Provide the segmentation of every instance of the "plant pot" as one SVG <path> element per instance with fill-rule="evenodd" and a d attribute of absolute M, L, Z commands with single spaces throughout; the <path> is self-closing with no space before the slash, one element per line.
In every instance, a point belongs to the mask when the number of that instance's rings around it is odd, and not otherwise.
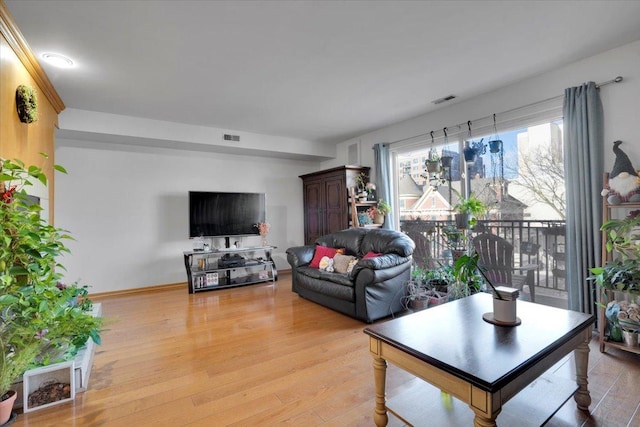
<path fill-rule="evenodd" d="M 381 214 L 376 214 L 373 221 L 375 225 L 376 224 L 383 224 L 385 219 L 385 216 Z"/>
<path fill-rule="evenodd" d="M 493 141 L 489 141 L 489 144 L 490 152 L 495 154 L 500 152 L 502 147 L 502 141 L 500 140 L 491 140 Z"/>
<path fill-rule="evenodd" d="M 626 331 L 622 330 L 622 336 L 623 342 L 626 347 L 638 347 L 638 333 L 634 332 Z"/>
<path fill-rule="evenodd" d="M 437 292 L 444 293 L 446 293 L 448 288 L 449 283 L 446 280 L 442 279 L 432 279 L 428 281 L 427 286 L 431 289 Z"/>
<path fill-rule="evenodd" d="M 470 215 L 467 213 L 456 213 L 455 216 L 456 227 L 459 229 L 465 229 L 469 227 L 469 223 Z"/>
<path fill-rule="evenodd" d="M 7 393 L 8 397 L 0 402 L 0 425 L 4 425 L 11 417 L 12 409 L 13 411 L 13 406 L 17 397 L 17 393 L 10 389 Z"/>
<path fill-rule="evenodd" d="M 367 213 L 361 212 L 363 213 L 358 213 L 358 221 L 361 227 L 362 226 L 367 225 L 372 223 L 372 221 L 370 217 Z"/>
<path fill-rule="evenodd" d="M 425 298 L 414 299 L 410 300 L 409 305 L 410 309 L 418 311 L 421 310 L 428 308 L 429 299 L 425 297 Z"/>
<path fill-rule="evenodd" d="M 436 173 L 439 172 L 440 168 L 440 162 L 435 160 L 428 160 L 424 163 L 426 163 L 426 167 L 428 172 L 432 173 Z"/>
<path fill-rule="evenodd" d="M 477 155 L 477 153 L 475 149 L 470 147 L 464 147 L 463 152 L 464 157 L 466 162 L 471 163 L 475 162 Z"/>
<path fill-rule="evenodd" d="M 452 259 L 454 263 L 460 258 L 465 255 L 466 255 L 467 251 L 464 249 L 455 249 L 451 251 L 452 257 Z"/>
<path fill-rule="evenodd" d="M 441 159 L 441 163 L 443 168 L 447 168 L 451 167 L 453 158 L 452 156 L 443 156 Z"/>

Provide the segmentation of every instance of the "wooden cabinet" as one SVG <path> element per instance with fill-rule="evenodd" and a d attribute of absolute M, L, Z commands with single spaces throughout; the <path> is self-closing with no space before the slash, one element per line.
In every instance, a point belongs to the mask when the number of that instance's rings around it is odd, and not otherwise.
<path fill-rule="evenodd" d="M 357 166 L 343 166 L 334 168 L 300 176 L 303 181 L 304 212 L 304 230 L 305 244 L 313 244 L 318 237 L 337 231 L 348 228 L 350 224 L 350 206 L 348 202 L 349 187 L 356 187 L 356 177 L 363 171 L 368 178 L 370 168 Z"/>

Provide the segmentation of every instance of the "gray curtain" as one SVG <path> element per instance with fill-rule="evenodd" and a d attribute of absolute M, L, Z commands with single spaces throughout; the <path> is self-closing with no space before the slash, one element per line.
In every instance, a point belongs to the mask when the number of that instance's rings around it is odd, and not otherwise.
<path fill-rule="evenodd" d="M 601 238 L 600 227 L 602 220 L 602 202 L 603 148 L 604 144 L 603 129 L 604 125 L 602 104 L 595 82 L 590 82 L 577 87 L 566 88 L 563 108 L 564 120 L 564 159 L 567 203 L 566 216 L 566 281 L 569 293 L 568 297 L 569 309 L 593 314 L 594 304 L 594 284 L 588 280 L 590 268 L 598 266 L 600 262 Z"/>
<path fill-rule="evenodd" d="M 373 146 L 374 151 L 376 174 L 376 189 L 378 199 L 383 199 L 391 205 L 391 212 L 386 216 L 382 228 L 389 229 L 393 229 L 394 219 L 395 205 L 392 198 L 390 174 L 390 163 L 389 144 L 378 143 Z"/>

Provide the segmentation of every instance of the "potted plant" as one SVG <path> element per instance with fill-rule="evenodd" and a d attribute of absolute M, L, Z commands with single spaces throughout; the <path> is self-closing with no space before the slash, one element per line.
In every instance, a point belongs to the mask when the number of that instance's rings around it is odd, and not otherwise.
<path fill-rule="evenodd" d="M 458 203 L 453 207 L 456 212 L 456 224 L 458 228 L 467 228 L 475 226 L 478 217 L 486 213 L 488 207 L 481 200 L 477 198 L 471 193 L 468 198 L 460 197 Z"/>
<path fill-rule="evenodd" d="M 478 156 L 485 154 L 486 150 L 486 146 L 483 142 L 483 138 L 479 141 L 474 142 L 472 141 L 465 141 L 465 145 L 463 149 L 463 154 L 466 162 L 471 163 L 475 162 Z"/>
<path fill-rule="evenodd" d="M 632 293 L 640 293 L 640 209 L 629 213 L 626 218 L 610 220 L 601 225 L 601 230 L 605 232 L 607 237 L 606 248 L 608 252 L 617 252 L 620 258 L 607 261 L 604 266 L 591 269 L 591 280 L 595 280 L 601 289 Z"/>
<path fill-rule="evenodd" d="M 42 344 L 31 326 L 23 324 L 10 324 L 4 317 L 0 322 L 0 425 L 7 423 L 10 418 L 14 403 L 17 397 L 16 391 L 11 389 L 12 386 L 27 369 L 32 366 L 36 357 L 41 352 Z"/>
<path fill-rule="evenodd" d="M 466 232 L 460 229 L 453 225 L 447 225 L 442 227 L 441 234 L 443 238 L 444 244 L 447 248 L 447 250 L 451 252 L 451 256 L 454 262 L 461 256 L 466 253 L 467 247 L 467 237 Z"/>
<path fill-rule="evenodd" d="M 638 344 L 638 333 L 640 330 L 640 305 L 627 301 L 621 301 L 619 302 L 614 300 L 608 303 L 604 314 L 609 322 L 609 338 L 615 341 L 623 341 L 628 347 L 636 347 Z"/>
<path fill-rule="evenodd" d="M 453 267 L 446 265 L 441 265 L 437 268 L 427 270 L 425 276 L 426 282 L 426 286 L 430 289 L 443 293 L 446 293 L 449 285 L 455 280 L 454 275 Z"/>
<path fill-rule="evenodd" d="M 365 188 L 367 192 L 368 197 L 367 198 L 368 201 L 373 201 L 375 200 L 376 190 L 376 186 L 373 182 L 368 182 L 365 186 Z"/>
<path fill-rule="evenodd" d="M 455 279 L 455 285 L 453 295 L 458 298 L 464 297 L 479 292 L 482 288 L 482 276 L 480 275 L 477 263 L 479 258 L 478 254 L 474 252 L 474 253 L 470 255 L 466 253 L 457 258 L 454 262 L 453 269 L 453 276 Z"/>
<path fill-rule="evenodd" d="M 453 157 L 451 156 L 443 156 L 441 159 L 441 164 L 443 168 L 450 168 L 452 164 Z"/>
<path fill-rule="evenodd" d="M 590 280 L 594 280 L 600 289 L 612 292 L 602 292 L 603 301 L 597 303 L 605 309 L 605 315 L 608 321 L 609 338 L 614 341 L 622 341 L 623 332 L 633 332 L 621 327 L 617 319 L 616 307 L 622 304 L 615 300 L 618 297 L 636 300 L 640 292 L 640 210 L 635 210 L 623 219 L 615 219 L 607 221 L 602 225 L 601 230 L 606 234 L 606 248 L 608 252 L 615 252 L 619 254 L 618 258 L 607 261 L 604 266 L 591 269 Z M 608 294 L 613 294 L 613 300 L 608 302 Z M 616 297 L 616 292 L 623 294 Z"/>
<path fill-rule="evenodd" d="M 515 325 L 519 324 L 516 317 L 517 299 L 519 293 L 517 289 L 501 286 L 496 287 L 488 278 L 485 274 L 482 268 L 478 265 L 479 255 L 475 250 L 472 254 L 465 254 L 458 258 L 454 264 L 454 273 L 455 281 L 449 293 L 452 298 L 460 298 L 468 296 L 481 291 L 487 285 L 493 297 L 493 312 L 483 315 L 484 319 L 493 323 L 504 325 Z"/>
<path fill-rule="evenodd" d="M 591 268 L 591 275 L 590 279 L 595 280 L 598 286 L 602 289 L 621 292 L 634 293 L 632 294 L 640 293 L 640 259 L 616 259 L 608 262 L 602 267 Z"/>
<path fill-rule="evenodd" d="M 502 140 L 496 139 L 497 140 L 492 140 L 487 144 L 489 144 L 490 152 L 494 154 L 499 153 L 502 149 Z"/>
<path fill-rule="evenodd" d="M 425 166 L 426 168 L 429 173 L 436 173 L 440 171 L 441 164 L 440 163 L 440 158 L 437 153 L 434 147 L 429 150 L 429 154 L 428 157 L 425 161 Z"/>
<path fill-rule="evenodd" d="M 601 227 L 601 231 L 605 231 L 607 236 L 606 249 L 610 252 L 614 251 L 619 253 L 623 258 L 640 259 L 640 210 L 633 210 L 623 219 L 613 219 L 605 222 Z"/>
<path fill-rule="evenodd" d="M 391 205 L 383 199 L 379 199 L 376 208 L 377 206 L 377 211 L 379 215 L 380 215 L 384 218 L 385 216 L 391 212 Z"/>
<path fill-rule="evenodd" d="M 45 364 L 70 358 L 91 338 L 100 345 L 101 320 L 86 312 L 91 303 L 86 297 L 86 288 L 77 285 L 61 286 L 59 270 L 65 268 L 56 260 L 61 254 L 69 252 L 63 242 L 70 237 L 66 231 L 53 227 L 40 217 L 41 207 L 31 202 L 25 190 L 35 179 L 45 185 L 48 181 L 41 168 L 34 166 L 27 167 L 20 160 L 0 160 L 0 333 L 3 344 L 0 376 L 2 380 L 0 393 L 4 394 L 8 383 L 14 383 L 28 367 Z M 65 173 L 64 168 L 56 165 L 55 169 Z M 78 305 L 72 303 L 79 299 Z"/>
<path fill-rule="evenodd" d="M 357 187 L 357 193 L 356 197 L 358 198 L 361 203 L 367 201 L 368 194 L 366 186 L 367 186 L 368 178 L 364 172 L 360 172 L 356 177 Z"/>
<path fill-rule="evenodd" d="M 436 173 L 440 171 L 441 164 L 440 161 L 439 157 L 435 156 L 434 158 L 430 158 L 426 160 L 425 161 L 425 166 L 428 172 L 431 173 Z"/>
<path fill-rule="evenodd" d="M 420 310 L 433 305 L 437 305 L 447 300 L 447 292 L 448 286 L 453 280 L 452 268 L 447 266 L 442 266 L 435 269 L 425 269 L 418 267 L 414 267 L 411 274 L 412 279 L 407 285 L 407 294 L 408 306 L 415 310 Z"/>

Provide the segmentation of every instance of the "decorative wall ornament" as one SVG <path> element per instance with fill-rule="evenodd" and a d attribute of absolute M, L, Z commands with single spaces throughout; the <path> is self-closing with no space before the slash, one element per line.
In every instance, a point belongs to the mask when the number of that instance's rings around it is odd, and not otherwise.
<path fill-rule="evenodd" d="M 17 113 L 19 118 L 22 123 L 31 123 L 37 121 L 38 118 L 37 113 L 37 100 L 36 91 L 31 87 L 24 85 L 19 85 L 16 90 L 16 99 Z"/>

